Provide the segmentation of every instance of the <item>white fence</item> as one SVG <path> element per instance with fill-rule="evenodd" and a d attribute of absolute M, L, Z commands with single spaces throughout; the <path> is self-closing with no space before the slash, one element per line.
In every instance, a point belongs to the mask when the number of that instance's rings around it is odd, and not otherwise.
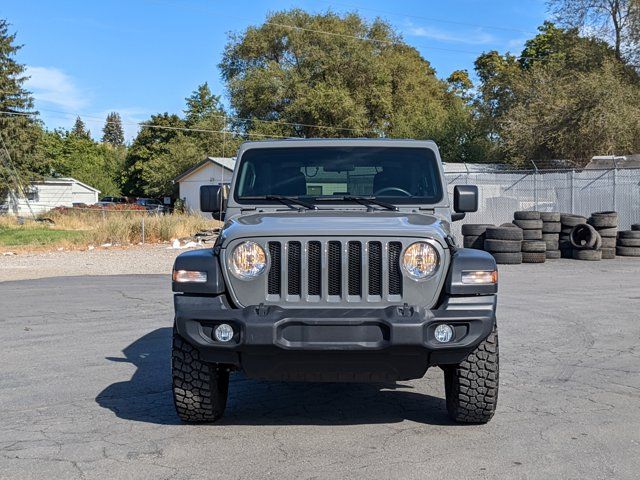
<path fill-rule="evenodd" d="M 455 185 L 468 184 L 478 185 L 480 195 L 478 212 L 468 214 L 464 220 L 453 224 L 454 234 L 460 239 L 460 228 L 463 223 L 481 223 L 498 224 L 511 221 L 515 210 L 532 210 L 574 213 L 587 216 L 596 211 L 614 210 L 619 213 L 619 229 L 628 229 L 632 223 L 640 223 L 640 169 L 612 169 L 608 170 L 530 171 L 486 172 L 477 173 L 469 172 L 447 173 L 450 195 Z"/>

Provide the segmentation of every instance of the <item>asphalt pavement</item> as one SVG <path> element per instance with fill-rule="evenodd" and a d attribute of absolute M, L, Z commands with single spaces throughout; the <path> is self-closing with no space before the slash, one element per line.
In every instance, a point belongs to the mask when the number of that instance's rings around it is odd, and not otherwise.
<path fill-rule="evenodd" d="M 501 269 L 499 316 L 501 376 L 498 412 L 488 426 L 453 425 L 446 416 L 442 372 L 432 368 L 423 379 L 382 385 L 269 383 L 251 380 L 236 374 L 232 379 L 226 417 L 216 425 L 182 425 L 174 414 L 170 389 L 170 342 L 172 323 L 172 300 L 168 275 L 58 277 L 0 283 L 0 478 L 128 479 L 133 478 L 261 478 L 544 479 L 639 478 L 640 463 L 640 259 L 619 259 L 592 263 L 564 260 L 542 265 L 509 266 Z"/>

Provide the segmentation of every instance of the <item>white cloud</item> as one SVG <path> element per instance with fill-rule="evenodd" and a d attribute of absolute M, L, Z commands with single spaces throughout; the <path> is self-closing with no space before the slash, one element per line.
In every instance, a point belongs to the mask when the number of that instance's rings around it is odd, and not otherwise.
<path fill-rule="evenodd" d="M 88 104 L 88 100 L 86 94 L 77 87 L 70 76 L 69 76 L 57 68 L 49 67 L 27 66 L 26 72 L 30 77 L 26 83 L 27 88 L 32 91 L 34 97 L 38 103 L 44 103 L 62 108 L 67 111 L 77 111 Z"/>
<path fill-rule="evenodd" d="M 408 35 L 426 38 L 444 42 L 474 45 L 483 45 L 495 42 L 496 38 L 492 35 L 479 29 L 475 29 L 469 33 L 464 33 L 452 32 L 426 26 L 418 26 L 411 24 L 404 30 Z"/>

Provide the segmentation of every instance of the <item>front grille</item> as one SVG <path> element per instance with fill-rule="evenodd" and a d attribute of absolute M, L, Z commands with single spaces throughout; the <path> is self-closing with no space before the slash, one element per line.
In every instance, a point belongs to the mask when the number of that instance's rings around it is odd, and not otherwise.
<path fill-rule="evenodd" d="M 301 295 L 301 271 L 302 267 L 301 260 L 301 243 L 297 241 L 289 242 L 288 247 L 288 295 Z"/>
<path fill-rule="evenodd" d="M 369 291 L 370 295 L 382 295 L 382 246 L 381 242 L 376 241 L 369 243 Z"/>
<path fill-rule="evenodd" d="M 399 301 L 403 295 L 402 276 L 399 265 L 402 243 L 396 241 L 386 242 L 374 240 L 368 241 L 339 241 L 335 240 L 323 241 L 314 240 L 302 241 L 269 241 L 268 247 L 271 258 L 271 266 L 268 273 L 267 292 L 273 301 L 278 297 L 299 297 L 301 301 L 318 301 L 322 300 L 339 301 L 348 297 L 350 301 L 364 297 L 374 301 L 385 298 Z"/>
<path fill-rule="evenodd" d="M 268 246 L 271 258 L 271 268 L 268 274 L 268 294 L 273 295 L 280 295 L 281 291 L 281 246 L 280 242 L 269 242 Z"/>

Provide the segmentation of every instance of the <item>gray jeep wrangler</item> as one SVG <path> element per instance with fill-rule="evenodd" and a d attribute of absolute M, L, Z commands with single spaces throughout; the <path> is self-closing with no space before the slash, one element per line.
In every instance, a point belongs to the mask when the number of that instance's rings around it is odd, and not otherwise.
<path fill-rule="evenodd" d="M 450 232 L 450 222 L 463 218 L 466 212 L 477 211 L 478 188 L 466 185 L 454 187 L 452 213 L 438 148 L 432 141 L 366 139 L 348 140 L 304 140 L 249 142 L 240 147 L 231 186 L 203 186 L 200 192 L 201 210 L 226 220 L 213 248 L 186 252 L 176 258 L 173 274 L 175 314 L 172 355 L 173 396 L 178 415 L 185 422 L 212 422 L 224 415 L 231 371 L 240 370 L 250 378 L 289 381 L 340 382 L 388 382 L 422 378 L 429 367 L 438 366 L 444 371 L 447 411 L 455 422 L 487 423 L 494 414 L 498 393 L 498 337 L 496 319 L 497 270 L 493 256 L 480 250 L 457 248 Z"/>

